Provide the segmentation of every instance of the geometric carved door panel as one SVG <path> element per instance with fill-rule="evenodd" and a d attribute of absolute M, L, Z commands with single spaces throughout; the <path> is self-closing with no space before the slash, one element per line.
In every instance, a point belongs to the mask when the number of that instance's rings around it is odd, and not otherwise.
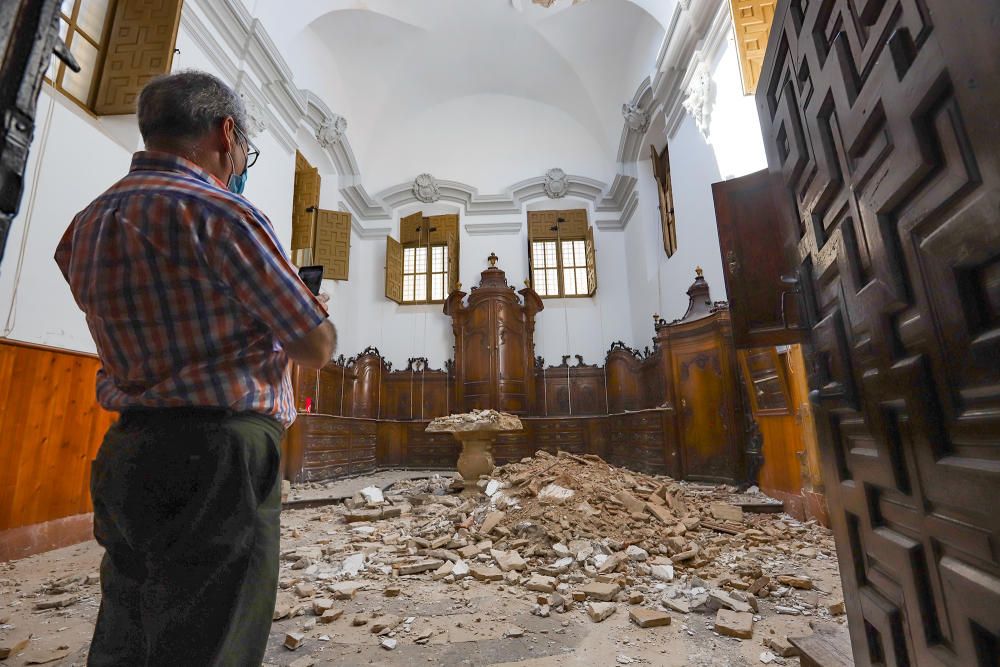
<path fill-rule="evenodd" d="M 347 280 L 349 275 L 350 242 L 351 234 L 351 214 L 347 212 L 319 209 L 316 214 L 314 255 L 313 262 L 324 266 L 324 279 L 335 280 Z"/>
<path fill-rule="evenodd" d="M 799 270 L 811 333 L 810 377 L 856 664 L 994 665 L 1000 661 L 1000 179 L 1000 4 L 992 0 L 792 0 L 779 3 L 756 96 L 771 172 L 780 174 L 798 206 Z"/>

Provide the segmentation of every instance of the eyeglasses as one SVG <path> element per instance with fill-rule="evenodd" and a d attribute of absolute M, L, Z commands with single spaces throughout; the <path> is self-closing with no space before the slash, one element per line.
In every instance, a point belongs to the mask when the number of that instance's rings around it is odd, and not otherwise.
<path fill-rule="evenodd" d="M 259 157 L 260 151 L 244 132 L 238 128 L 234 127 L 239 136 L 243 139 L 246 145 L 247 163 L 247 167 L 248 169 L 253 166 Z"/>

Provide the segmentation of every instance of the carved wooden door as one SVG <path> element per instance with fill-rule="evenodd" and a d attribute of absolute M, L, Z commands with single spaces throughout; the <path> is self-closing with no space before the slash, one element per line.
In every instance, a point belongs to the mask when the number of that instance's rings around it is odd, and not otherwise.
<path fill-rule="evenodd" d="M 512 302 L 495 301 L 496 333 L 496 359 L 498 398 L 497 406 L 499 410 L 520 414 L 527 410 L 527 375 L 530 365 L 525 358 L 525 327 L 520 307 L 515 298 Z"/>
<path fill-rule="evenodd" d="M 490 298 L 471 306 L 467 315 L 463 344 L 464 372 L 464 401 L 466 410 L 491 408 L 496 405 L 495 399 L 496 393 L 496 311 L 498 304 Z"/>
<path fill-rule="evenodd" d="M 717 479 L 731 475 L 730 464 L 721 445 L 729 439 L 725 416 L 722 412 L 727 406 L 720 353 L 718 349 L 700 349 L 696 348 L 676 349 L 673 358 L 673 367 L 683 451 L 683 473 L 685 479 Z"/>
<path fill-rule="evenodd" d="M 854 652 L 857 665 L 996 665 L 1000 660 L 1000 349 L 1000 4 L 993 0 L 793 0 L 780 3 L 756 97 L 771 171 L 780 173 L 797 202 L 800 269 L 812 341 L 810 377 Z"/>

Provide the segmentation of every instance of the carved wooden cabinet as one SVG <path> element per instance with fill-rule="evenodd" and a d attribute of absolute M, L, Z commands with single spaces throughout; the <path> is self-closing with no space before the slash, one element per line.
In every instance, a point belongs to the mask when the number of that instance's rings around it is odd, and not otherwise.
<path fill-rule="evenodd" d="M 660 353 L 661 375 L 667 379 L 667 399 L 674 409 L 678 447 L 681 458 L 681 474 L 686 479 L 743 482 L 745 474 L 744 451 L 747 437 L 737 360 L 728 308 L 724 302 L 712 303 L 709 287 L 699 269 L 696 279 L 687 292 L 690 298 L 688 310 L 683 317 L 669 324 L 662 320 L 657 320 L 655 342 Z"/>
<path fill-rule="evenodd" d="M 493 408 L 516 414 L 528 414 L 533 410 L 535 394 L 533 339 L 535 315 L 544 308 L 540 298 L 530 287 L 517 292 L 506 281 L 505 273 L 496 266 L 496 256 L 491 254 L 490 267 L 482 272 L 479 286 L 472 288 L 467 303 L 462 303 L 467 294 L 459 290 L 454 291 L 445 302 L 444 313 L 452 317 L 455 340 L 455 363 L 457 404 L 461 410 Z"/>

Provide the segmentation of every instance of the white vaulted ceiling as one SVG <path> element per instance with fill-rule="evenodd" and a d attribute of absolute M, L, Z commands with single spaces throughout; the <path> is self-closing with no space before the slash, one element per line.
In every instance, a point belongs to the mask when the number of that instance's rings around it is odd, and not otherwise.
<path fill-rule="evenodd" d="M 615 173 L 615 159 L 622 130 L 621 108 L 654 66 L 676 0 L 559 0 L 546 9 L 525 0 L 256 0 L 255 12 L 293 68 L 296 85 L 317 91 L 349 123 L 348 134 L 369 192 L 412 178 L 421 171 L 429 171 L 439 178 L 462 180 L 490 192 L 558 165 L 570 173 L 611 181 Z M 491 159 L 495 172 L 485 172 L 482 161 Z"/>

